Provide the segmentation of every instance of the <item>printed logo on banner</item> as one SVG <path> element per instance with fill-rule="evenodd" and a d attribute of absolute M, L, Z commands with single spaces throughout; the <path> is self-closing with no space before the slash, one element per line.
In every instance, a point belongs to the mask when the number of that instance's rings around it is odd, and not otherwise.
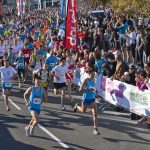
<path fill-rule="evenodd" d="M 130 96 L 130 100 L 135 101 L 143 105 L 149 106 L 148 105 L 148 96 L 143 94 L 144 93 L 140 94 L 139 92 L 135 92 L 131 90 L 129 94 Z"/>
<path fill-rule="evenodd" d="M 108 78 L 103 77 L 102 79 L 101 86 L 100 86 L 103 91 L 107 91 L 105 92 L 112 94 L 110 95 L 115 94 L 116 97 L 123 98 L 123 96 L 124 98 L 123 93 L 125 89 L 125 85 L 121 83 L 118 84 L 113 82 L 113 81 Z"/>
<path fill-rule="evenodd" d="M 67 48 L 73 48 L 75 51 L 77 47 L 77 25 L 76 10 L 76 0 L 68 0 L 68 6 L 66 26 L 66 31 L 65 46 Z"/>
<path fill-rule="evenodd" d="M 107 85 L 109 85 L 105 87 L 107 87 L 106 91 L 111 94 L 115 93 L 114 92 L 114 84 L 112 80 L 107 80 Z"/>
<path fill-rule="evenodd" d="M 100 84 L 101 82 L 100 87 L 100 89 L 104 91 L 106 90 L 106 78 L 104 77 L 102 77 Z"/>
<path fill-rule="evenodd" d="M 125 89 L 125 85 L 121 83 L 119 83 L 119 86 L 117 83 L 117 89 L 116 87 L 115 93 L 116 97 L 124 98 L 124 95 L 123 94 Z"/>

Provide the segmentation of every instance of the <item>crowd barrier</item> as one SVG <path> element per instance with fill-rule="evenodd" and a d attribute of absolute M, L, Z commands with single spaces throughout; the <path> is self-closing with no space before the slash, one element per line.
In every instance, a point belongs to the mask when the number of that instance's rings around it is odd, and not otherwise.
<path fill-rule="evenodd" d="M 150 118 L 150 91 L 146 90 L 142 91 L 138 89 L 138 87 L 131 85 L 115 80 L 109 80 L 111 79 L 100 75 L 99 74 L 96 78 L 96 88 L 98 92 L 98 95 L 102 97 L 106 101 L 116 106 L 120 106 L 130 111 L 142 116 L 146 116 L 146 117 Z M 88 77 L 89 76 L 85 73 L 84 73 L 82 68 L 81 67 L 80 71 L 75 73 L 73 83 L 79 86 L 80 86 L 84 79 Z M 80 77 L 79 75 L 80 72 Z"/>

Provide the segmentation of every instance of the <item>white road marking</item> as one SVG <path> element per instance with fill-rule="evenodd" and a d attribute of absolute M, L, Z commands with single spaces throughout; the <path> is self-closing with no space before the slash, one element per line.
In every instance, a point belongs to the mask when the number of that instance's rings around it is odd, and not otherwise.
<path fill-rule="evenodd" d="M 8 101 L 9 99 L 9 101 L 16 109 L 21 110 L 21 108 L 9 98 Z"/>
<path fill-rule="evenodd" d="M 9 98 L 8 99 L 8 100 L 16 109 L 21 110 L 22 110 L 18 105 Z M 3 92 L 2 95 L 4 98 Z"/>
<path fill-rule="evenodd" d="M 42 125 L 38 124 L 36 125 L 41 129 L 52 138 L 64 148 L 67 148 L 68 150 L 69 146 L 64 143 L 53 134 L 44 127 Z"/>

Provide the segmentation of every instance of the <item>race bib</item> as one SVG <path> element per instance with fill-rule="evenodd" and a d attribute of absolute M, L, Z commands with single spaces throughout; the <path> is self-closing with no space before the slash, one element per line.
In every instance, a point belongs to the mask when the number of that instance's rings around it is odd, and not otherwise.
<path fill-rule="evenodd" d="M 36 104 L 40 104 L 41 103 L 41 99 L 37 98 L 34 98 L 33 103 Z"/>
<path fill-rule="evenodd" d="M 64 76 L 66 74 L 62 72 L 62 73 L 59 74 L 62 76 Z"/>
<path fill-rule="evenodd" d="M 47 77 L 43 77 L 42 80 L 42 82 L 47 82 Z"/>
<path fill-rule="evenodd" d="M 6 88 L 11 88 L 12 86 L 12 82 L 5 82 L 4 84 Z"/>
<path fill-rule="evenodd" d="M 25 58 L 28 58 L 29 56 L 29 54 L 25 54 Z"/>
<path fill-rule="evenodd" d="M 47 79 L 42 79 L 42 82 L 47 82 Z"/>
<path fill-rule="evenodd" d="M 54 67 L 55 65 L 55 63 L 50 63 L 50 67 Z"/>
<path fill-rule="evenodd" d="M 47 82 L 47 74 L 44 74 L 44 72 L 41 76 L 42 82 Z"/>
<path fill-rule="evenodd" d="M 20 67 L 24 66 L 24 63 L 19 63 L 18 66 L 22 66 Z"/>

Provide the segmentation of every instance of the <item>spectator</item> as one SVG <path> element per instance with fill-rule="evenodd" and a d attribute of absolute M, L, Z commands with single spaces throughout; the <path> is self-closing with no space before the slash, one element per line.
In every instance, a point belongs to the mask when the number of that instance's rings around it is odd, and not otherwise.
<path fill-rule="evenodd" d="M 136 79 L 135 73 L 136 75 L 136 68 L 134 64 L 132 64 L 129 66 L 129 70 L 130 80 L 130 84 L 135 86 L 136 84 L 135 77 Z"/>
<path fill-rule="evenodd" d="M 116 58 L 116 63 L 117 61 L 115 73 L 114 73 L 112 77 L 111 75 L 111 79 L 113 79 L 120 80 L 122 76 L 123 76 L 126 71 L 128 71 L 128 66 L 127 65 L 123 60 L 121 55 L 119 53 L 118 56 Z"/>
<path fill-rule="evenodd" d="M 95 60 L 96 60 L 95 64 L 97 71 L 97 73 L 103 75 L 103 64 L 105 63 L 104 59 L 101 58 L 100 54 L 95 52 L 94 54 L 95 56 Z"/>
<path fill-rule="evenodd" d="M 150 55 L 150 28 L 149 27 L 145 29 L 145 32 L 146 34 L 144 38 L 144 47 L 145 45 L 144 50 L 144 55 L 143 59 L 146 63 L 147 61 L 147 59 Z"/>

